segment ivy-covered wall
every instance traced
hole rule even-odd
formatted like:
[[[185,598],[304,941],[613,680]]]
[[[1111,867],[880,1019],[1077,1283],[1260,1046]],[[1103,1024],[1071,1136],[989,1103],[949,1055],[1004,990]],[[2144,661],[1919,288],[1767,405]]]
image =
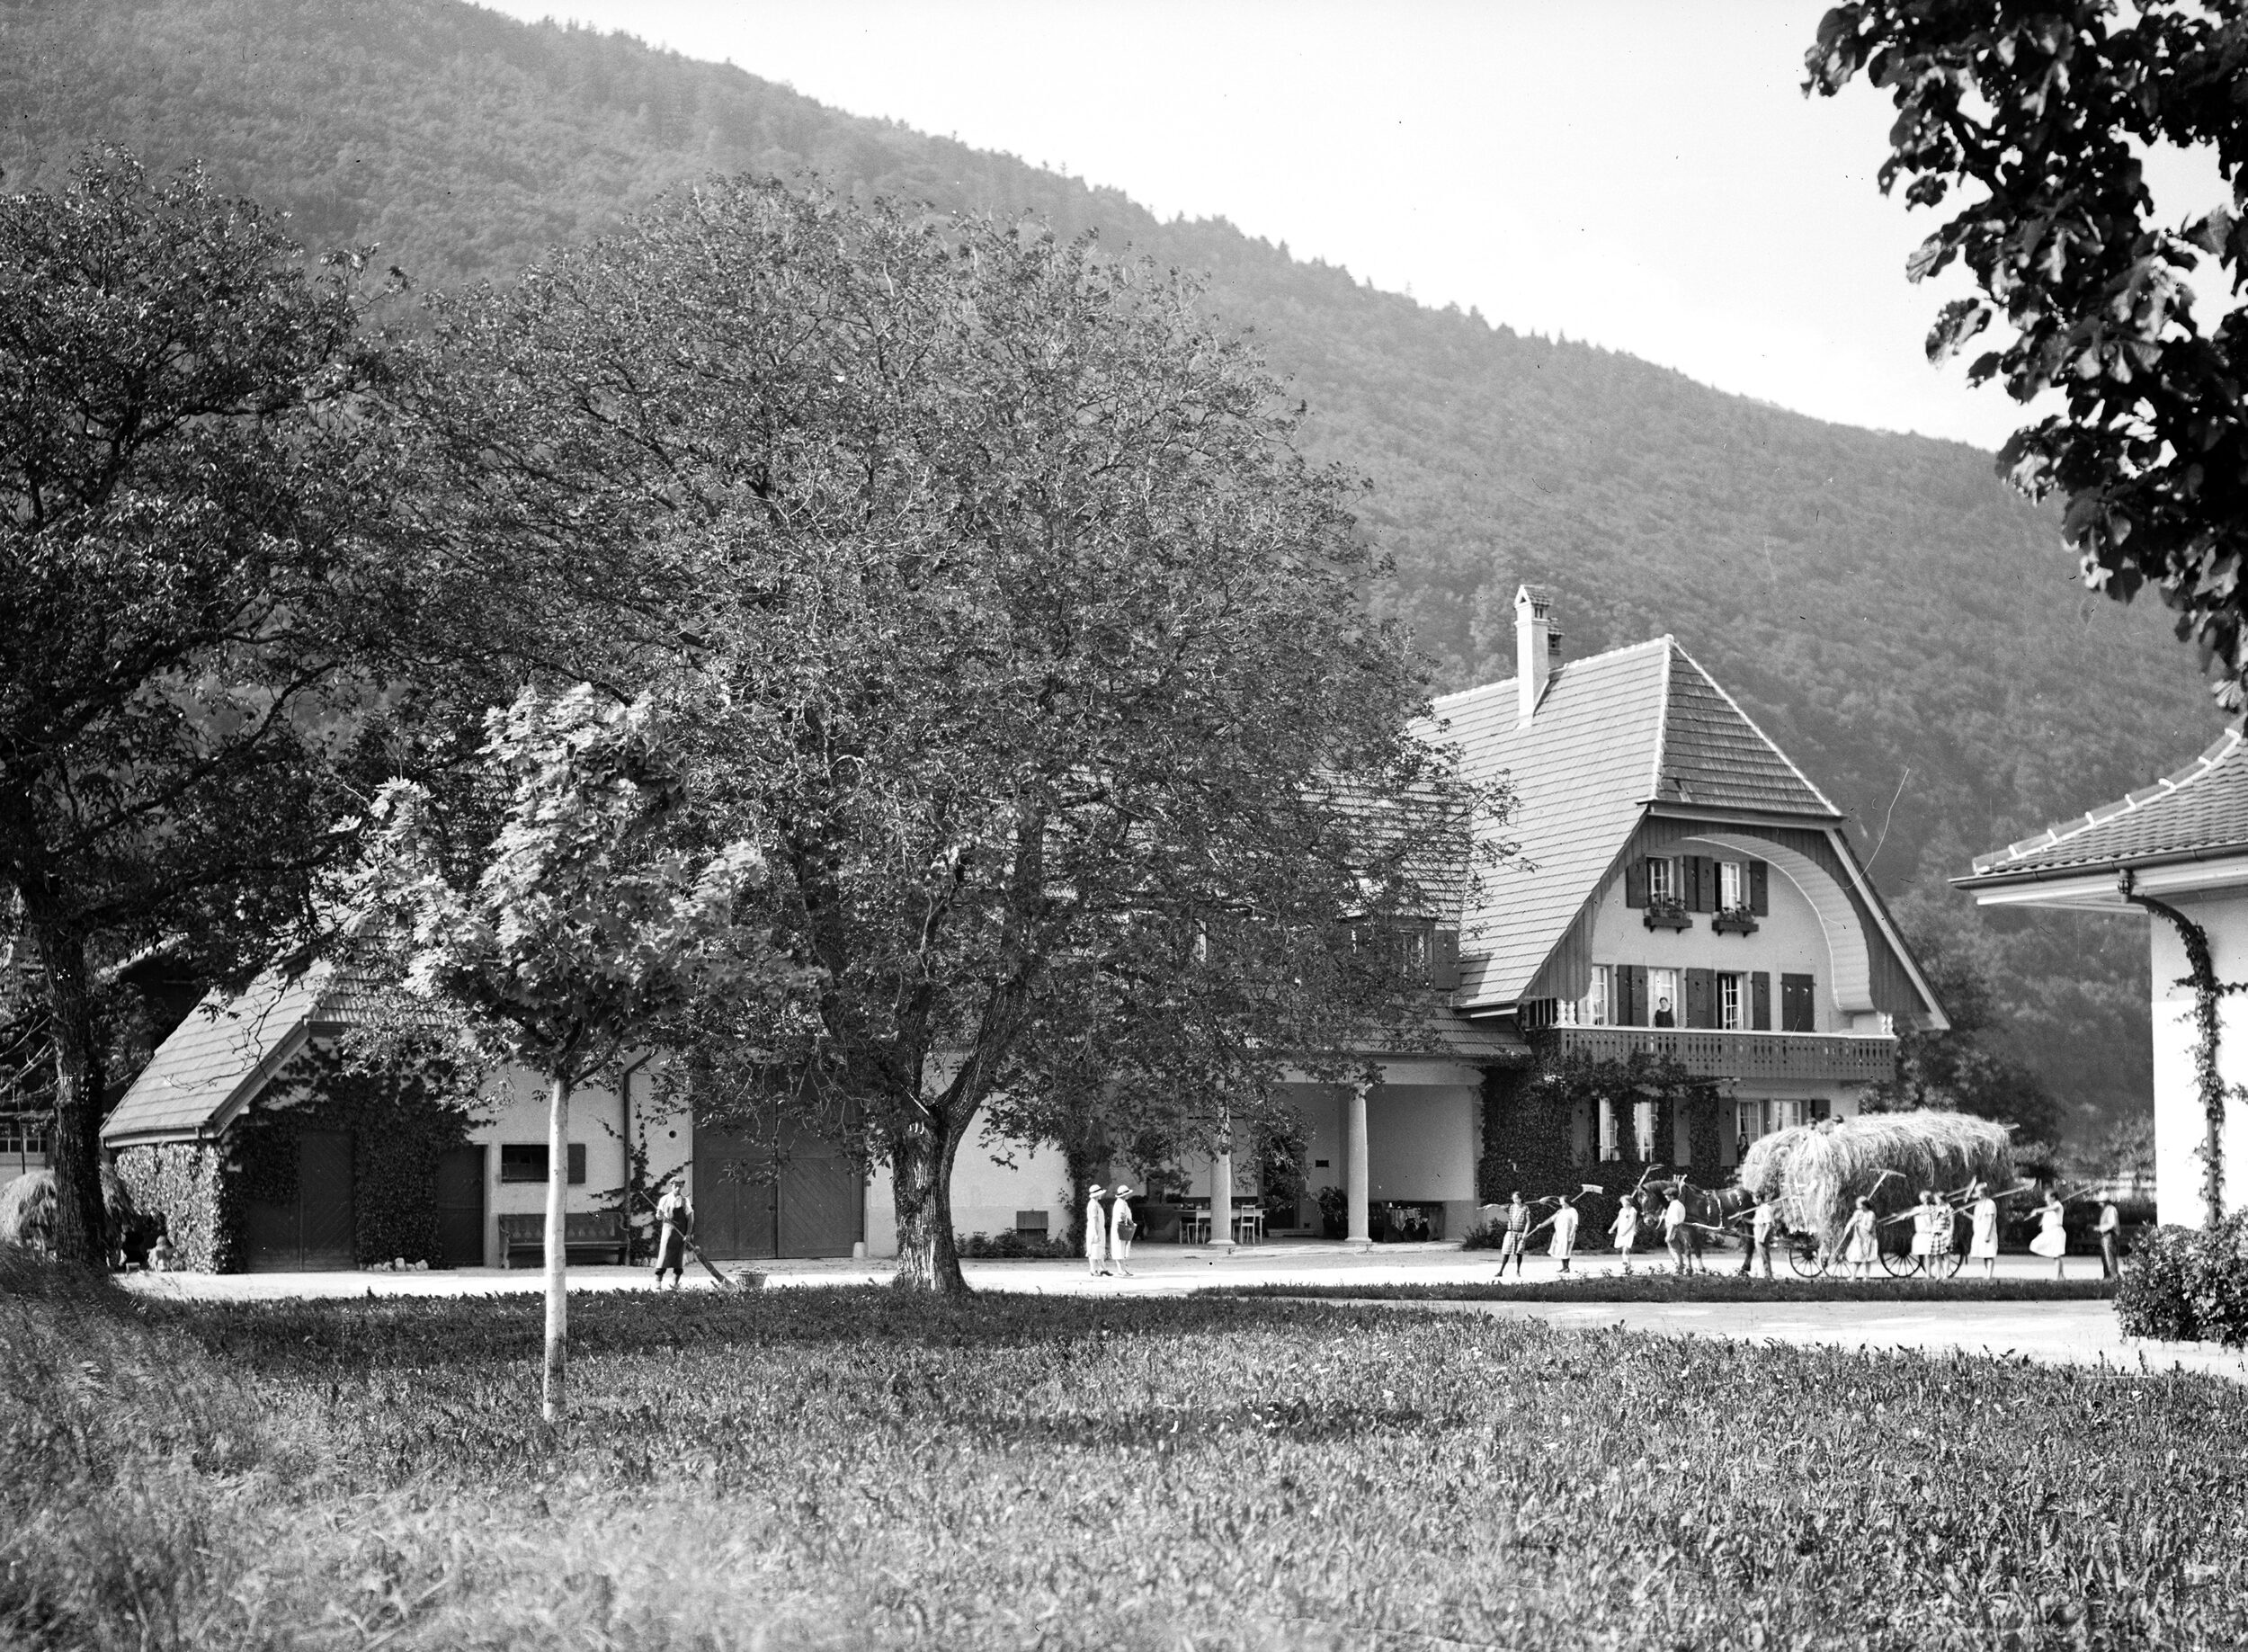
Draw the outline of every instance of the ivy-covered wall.
[[[252,1203],[288,1204],[297,1197],[297,1135],[303,1130],[349,1130],[352,1138],[354,1248],[357,1262],[438,1262],[442,1252],[435,1193],[438,1159],[446,1149],[463,1144],[479,1119],[475,1072],[436,1046],[387,1046],[379,1052],[318,1041],[299,1056],[236,1122],[227,1138],[236,1173],[236,1246],[240,1249],[240,1215]]]
[[[165,1216],[175,1267],[196,1272],[227,1272],[240,1269],[240,1215],[236,1201],[236,1182],[221,1150],[205,1143],[178,1143],[129,1148],[116,1156],[114,1169],[139,1210]]]

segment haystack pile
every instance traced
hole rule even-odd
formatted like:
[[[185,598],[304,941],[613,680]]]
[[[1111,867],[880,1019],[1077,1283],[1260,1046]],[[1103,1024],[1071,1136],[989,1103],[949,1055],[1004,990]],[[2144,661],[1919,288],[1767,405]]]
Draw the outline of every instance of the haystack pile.
[[[1775,1132],[1753,1142],[1739,1167],[1739,1181],[1760,1199],[1778,1197],[1793,1226],[1821,1234],[1828,1246],[1836,1246],[1857,1196],[1871,1195],[1876,1211],[1885,1217],[1910,1208],[1924,1187],[1954,1195],[1977,1179],[1995,1192],[2012,1187],[2016,1181],[2008,1126],[1955,1112],[1921,1111],[1826,1121]]]
[[[41,1169],[20,1174],[0,1188],[0,1242],[45,1251],[52,1251],[57,1198],[54,1176],[50,1170]]]

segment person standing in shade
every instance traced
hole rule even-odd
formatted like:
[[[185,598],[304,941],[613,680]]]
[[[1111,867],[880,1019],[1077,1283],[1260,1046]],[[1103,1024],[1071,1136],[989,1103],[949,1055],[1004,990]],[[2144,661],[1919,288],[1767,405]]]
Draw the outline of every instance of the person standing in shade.
[[[1663,1233],[1665,1243],[1673,1256],[1676,1274],[1684,1275],[1690,1272],[1690,1218],[1683,1197],[1684,1184],[1682,1181],[1673,1186],[1663,1217]]]
[[[2065,1205],[2056,1193],[2048,1189],[2045,1201],[2036,1211],[2040,1220],[2039,1230],[2030,1242],[2030,1249],[2036,1255],[2054,1259],[2056,1266],[2055,1280],[2065,1279],[2066,1240],[2065,1227]]]
[[[1553,1229],[1548,1254],[1560,1264],[1558,1272],[1565,1276],[1569,1273],[1580,1217],[1573,1203],[1574,1194],[1563,1194],[1553,1214],[1538,1224],[1538,1229],[1550,1225]]]
[[[1860,1281],[1870,1280],[1872,1267],[1879,1258],[1877,1220],[1869,1197],[1860,1195],[1857,1198],[1854,1210],[1845,1226],[1843,1238],[1843,1255],[1851,1269],[1853,1278]]]
[[[1619,1202],[1618,1212],[1609,1229],[1610,1235],[1621,1259],[1622,1270],[1628,1275],[1631,1271],[1631,1259],[1640,1219],[1638,1209],[1631,1198],[1628,1196]]]
[[[1128,1200],[1133,1191],[1128,1183],[1120,1183],[1114,1189],[1110,1224],[1110,1254],[1117,1272],[1128,1277],[1131,1272],[1128,1265],[1131,1245],[1137,1232],[1137,1226]]]
[[[1108,1215],[1102,1203],[1105,1188],[1097,1183],[1089,1188],[1084,1222],[1084,1249],[1091,1278],[1108,1274],[1110,1232]]]
[[[2097,1232],[2101,1248],[2101,1275],[2103,1279],[2119,1278],[2119,1212],[2116,1204],[2110,1200],[2103,1200],[2097,1224]]]
[[[693,1210],[682,1178],[670,1182],[656,1205],[658,1233],[655,1269],[655,1285],[661,1290],[666,1271],[672,1275],[672,1290],[679,1289],[682,1281],[685,1253],[693,1220]]]
[[[1995,1263],[1998,1253],[1999,1211],[1997,1203],[1985,1184],[1977,1181],[1969,1188],[1971,1224],[1969,1260],[1983,1262],[1985,1280],[1994,1279]]]
[[[1501,1237],[1499,1278],[1504,1280],[1508,1260],[1512,1259],[1518,1281],[1523,1277],[1523,1263],[1530,1229],[1530,1210],[1520,1191],[1515,1190],[1503,1213],[1503,1228]]]

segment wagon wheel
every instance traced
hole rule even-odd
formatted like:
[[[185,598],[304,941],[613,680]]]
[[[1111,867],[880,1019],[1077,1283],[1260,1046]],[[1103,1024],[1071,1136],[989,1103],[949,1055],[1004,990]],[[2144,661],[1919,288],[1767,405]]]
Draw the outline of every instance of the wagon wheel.
[[[1965,1218],[1955,1213],[1947,1237],[1949,1242],[1940,1250],[1928,1259],[1928,1271],[1931,1277],[1940,1280],[1948,1280],[1958,1273],[1964,1259],[1963,1237],[1971,1230]]]
[[[1927,1259],[1914,1255],[1908,1249],[1902,1251],[1893,1251],[1885,1245],[1878,1245],[1882,1267],[1890,1277],[1901,1279],[1908,1278],[1922,1269]]]
[[[1792,1230],[1786,1236],[1786,1246],[1791,1268],[1798,1276],[1807,1278],[1823,1277],[1828,1270],[1829,1260],[1815,1234]]]

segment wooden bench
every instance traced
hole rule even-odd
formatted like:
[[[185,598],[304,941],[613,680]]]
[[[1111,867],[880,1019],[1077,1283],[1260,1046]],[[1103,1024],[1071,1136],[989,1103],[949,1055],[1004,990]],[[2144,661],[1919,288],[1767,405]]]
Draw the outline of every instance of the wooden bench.
[[[622,1266],[628,1252],[624,1224],[619,1212],[566,1212],[565,1216],[565,1258],[567,1263],[609,1263]],[[504,1214],[498,1218],[502,1266],[544,1266],[544,1214]],[[519,1253],[525,1260],[518,1264]]]

